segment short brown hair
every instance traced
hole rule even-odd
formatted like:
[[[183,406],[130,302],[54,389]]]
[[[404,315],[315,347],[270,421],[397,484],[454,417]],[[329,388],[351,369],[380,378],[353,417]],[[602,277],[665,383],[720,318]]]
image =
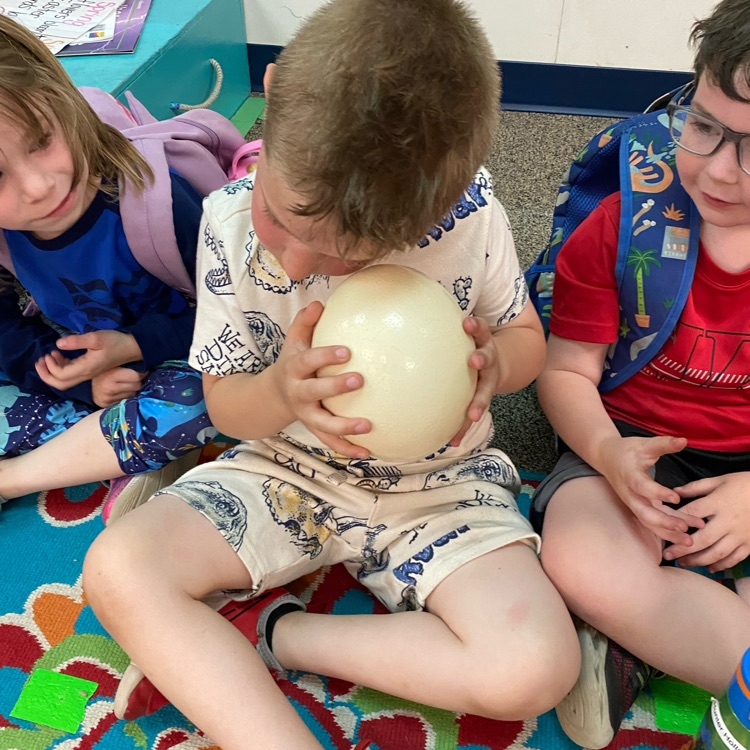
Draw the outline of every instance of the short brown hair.
[[[333,0],[313,14],[279,55],[270,86],[264,132],[268,158],[305,202],[293,208],[299,215],[334,218],[343,236],[370,241],[384,252],[412,245],[457,202],[488,153],[497,123],[499,103],[499,71],[492,49],[479,23],[458,0]]]
[[[116,193],[118,176],[123,175],[138,189],[143,189],[146,179],[153,177],[150,167],[131,143],[116,129],[102,122],[79,92],[58,60],[45,45],[24,27],[5,15],[0,15],[0,116],[22,129],[32,142],[41,142],[52,124],[58,125],[71,152],[74,166],[74,185],[79,181],[87,164],[91,178],[104,178],[103,190]]]
[[[750,103],[749,97],[740,93],[739,86],[750,91],[750,2],[746,0],[723,0],[714,9],[710,16],[695,23],[690,36],[690,41],[697,49],[694,62],[696,80],[705,74],[712,82],[720,87],[723,93],[732,99]]]

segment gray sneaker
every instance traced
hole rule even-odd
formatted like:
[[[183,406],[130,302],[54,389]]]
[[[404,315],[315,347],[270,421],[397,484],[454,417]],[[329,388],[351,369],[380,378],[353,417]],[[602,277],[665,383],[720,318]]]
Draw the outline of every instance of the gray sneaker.
[[[598,750],[610,744],[618,730],[623,718],[643,688],[659,673],[653,668],[586,623],[574,618],[580,643],[582,662],[580,676],[573,688],[556,708],[557,717],[565,733],[571,740],[587,750]]]

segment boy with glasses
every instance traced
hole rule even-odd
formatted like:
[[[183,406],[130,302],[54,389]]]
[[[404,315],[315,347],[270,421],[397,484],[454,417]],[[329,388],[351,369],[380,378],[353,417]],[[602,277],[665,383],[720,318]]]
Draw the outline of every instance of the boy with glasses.
[[[633,310],[621,309],[615,263],[620,230],[630,224],[620,216],[620,192],[605,198],[570,237],[557,259],[547,364],[537,382],[541,403],[564,444],[561,459],[534,498],[535,513],[544,520],[542,563],[573,613],[581,618],[582,671],[578,682],[556,711],[567,734],[586,749],[608,746],[635,696],[658,669],[717,694],[723,691],[750,640],[750,401],[750,36],[750,4],[745,0],[722,0],[708,18],[695,24],[691,39],[697,46],[694,93],[690,107],[678,102],[668,108],[676,162],[674,175],[700,215],[697,263],[690,290],[674,329],[654,357],[620,385],[599,391],[607,356],[620,338],[628,336]],[[666,243],[654,232],[654,244],[640,252],[642,282],[664,263]],[[679,212],[655,194],[648,210],[666,216]]]
[[[702,112],[699,104],[697,108],[681,104],[689,95],[694,94],[694,84],[691,85],[680,99],[669,103],[666,109],[669,116],[670,133],[675,143],[683,149],[700,156],[713,156],[727,141],[735,145],[738,163],[743,172],[750,175],[750,134],[735,131],[723,124],[706,112]]]

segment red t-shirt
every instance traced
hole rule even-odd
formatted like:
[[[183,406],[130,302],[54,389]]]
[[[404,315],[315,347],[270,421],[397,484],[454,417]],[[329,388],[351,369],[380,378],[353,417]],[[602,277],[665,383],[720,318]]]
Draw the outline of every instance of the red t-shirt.
[[[730,273],[719,268],[701,243],[694,280],[684,309],[674,332],[654,359],[621,385],[601,396],[609,416],[658,434],[687,437],[691,447],[707,450],[737,452],[750,450],[750,270],[739,273]],[[620,322],[617,286],[614,273],[619,228],[620,194],[616,193],[604,199],[570,237],[557,258],[550,331],[563,338],[593,343],[612,343],[617,339]]]

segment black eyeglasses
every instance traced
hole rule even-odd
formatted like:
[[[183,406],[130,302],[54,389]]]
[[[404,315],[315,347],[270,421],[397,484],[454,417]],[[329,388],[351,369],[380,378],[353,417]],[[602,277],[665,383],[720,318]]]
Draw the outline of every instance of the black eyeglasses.
[[[685,106],[673,101],[667,105],[666,110],[669,117],[670,134],[678,146],[693,154],[704,156],[710,156],[716,153],[726,141],[735,144],[738,163],[743,172],[750,175],[750,133],[736,132],[709,115],[695,111],[689,106]]]

